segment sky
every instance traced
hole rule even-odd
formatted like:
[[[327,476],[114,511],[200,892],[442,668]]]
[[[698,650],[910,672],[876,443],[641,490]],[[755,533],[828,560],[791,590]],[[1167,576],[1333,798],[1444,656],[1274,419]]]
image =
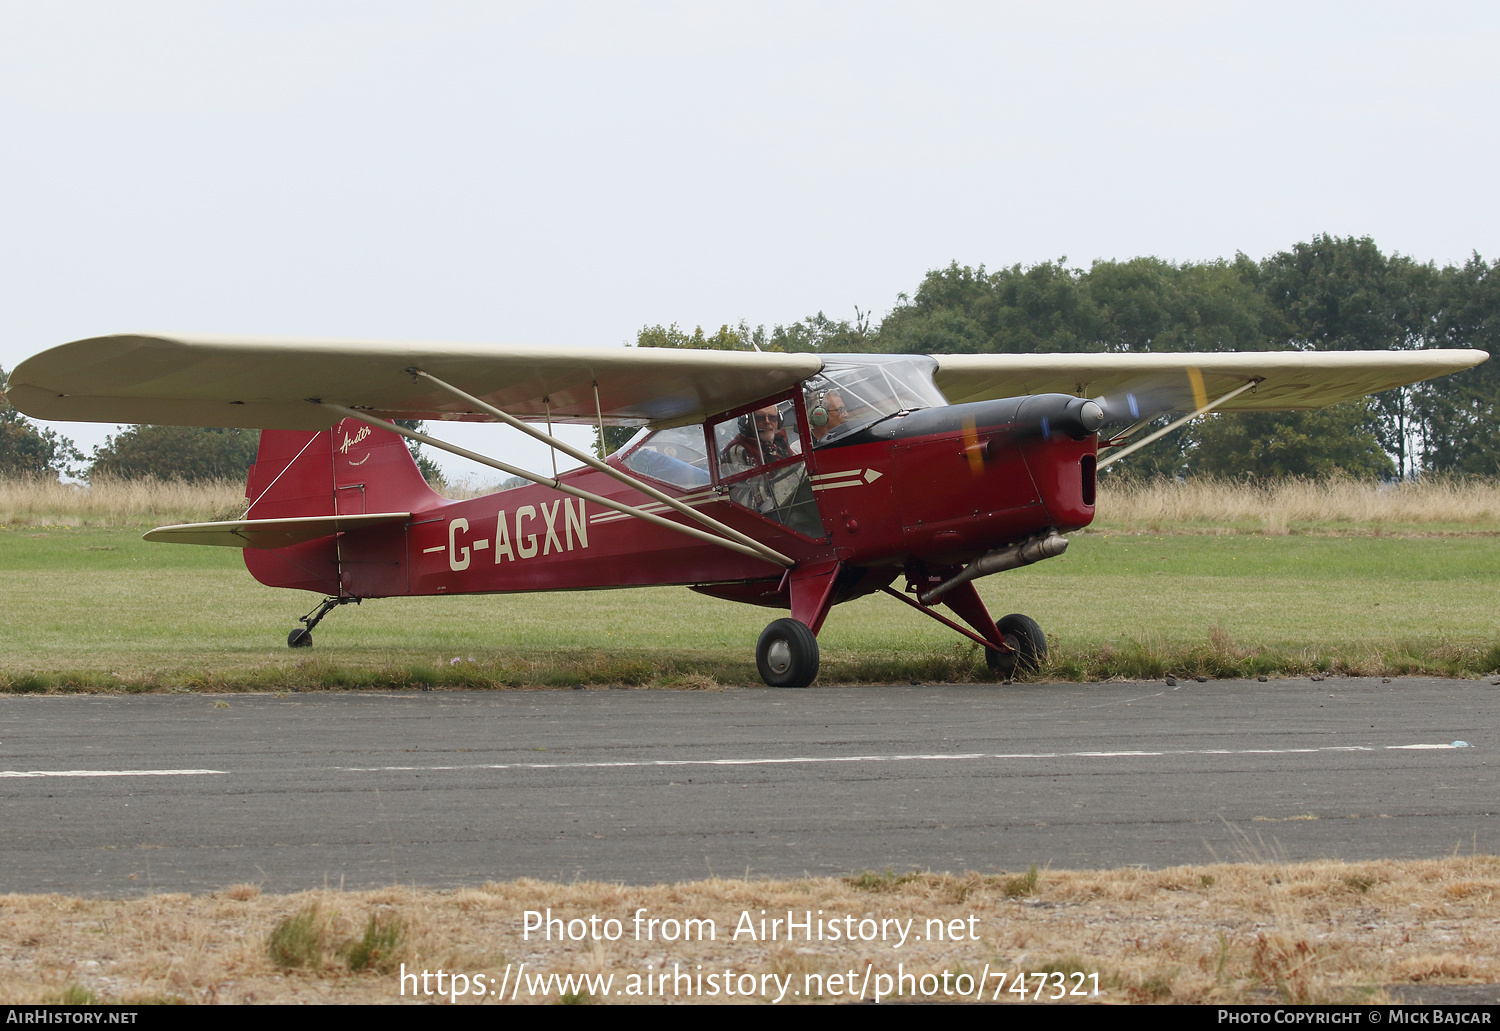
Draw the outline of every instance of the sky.
[[[713,3],[289,2],[0,2],[0,366],[74,338],[129,331],[605,346],[625,345],[643,325],[786,324],[821,310],[832,317],[883,316],[934,267],[1158,257],[1174,262],[1270,254],[1321,233],[1372,237],[1381,248],[1440,264],[1500,255],[1496,96],[1500,94],[1500,6],[1478,3]],[[547,454],[491,428],[459,427],[453,439],[550,472]],[[115,426],[51,424],[89,450]],[[498,477],[459,460],[436,456],[451,476]]]

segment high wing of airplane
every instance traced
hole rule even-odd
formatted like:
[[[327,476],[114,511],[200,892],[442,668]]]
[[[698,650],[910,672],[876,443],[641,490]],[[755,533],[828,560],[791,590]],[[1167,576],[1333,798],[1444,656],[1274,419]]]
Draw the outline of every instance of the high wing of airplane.
[[[7,398],[19,411],[43,419],[260,428],[244,519],[157,528],[147,540],[242,547],[248,569],[261,583],[322,593],[326,599],[288,635],[291,647],[310,646],[312,629],[336,606],[379,597],[682,585],[728,600],[790,610],[767,626],[757,642],[757,666],[768,685],[807,687],[819,671],[817,635],[834,604],[881,591],[984,646],[989,666],[1004,678],[1044,660],[1047,638],[1035,621],[1018,613],[993,621],[973,580],[1063,553],[1069,533],[1093,521],[1097,470],[1205,412],[1316,408],[1469,368],[1489,355],[1469,350],[1137,354],[829,355],[618,348],[586,349],[128,334],[75,341],[30,357],[12,371]],[[518,428],[583,463],[583,468],[548,477],[402,427],[394,420],[495,421]],[[419,474],[402,437],[458,454],[531,483],[477,499],[452,502],[433,491]],[[639,426],[631,442],[602,461],[551,434],[552,422]],[[1136,440],[1167,411],[1180,418]]]

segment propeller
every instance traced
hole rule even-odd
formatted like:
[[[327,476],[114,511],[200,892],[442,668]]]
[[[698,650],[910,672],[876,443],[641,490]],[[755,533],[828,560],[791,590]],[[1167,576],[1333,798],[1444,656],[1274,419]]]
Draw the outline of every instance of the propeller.
[[[1135,378],[1093,399],[1105,413],[1101,429],[1101,446],[1107,441],[1130,436],[1166,414],[1191,412],[1207,403],[1201,375],[1195,368]]]
[[[1201,372],[1197,367],[1188,367],[1181,370],[1133,380],[1095,400],[1105,412],[1104,425],[1128,427],[1113,432],[1100,441],[1100,448],[1110,447],[1114,449],[1109,455],[1100,459],[1098,466],[1101,470],[1123,457],[1149,444],[1203,413],[1220,406],[1262,382],[1260,378],[1251,379],[1210,402]],[[1126,442],[1159,418],[1170,413],[1184,413],[1166,426],[1132,442]]]

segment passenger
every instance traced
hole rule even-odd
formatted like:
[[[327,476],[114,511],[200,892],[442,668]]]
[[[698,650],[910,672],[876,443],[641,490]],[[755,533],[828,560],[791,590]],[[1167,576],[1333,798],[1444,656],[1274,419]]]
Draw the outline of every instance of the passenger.
[[[827,436],[845,423],[847,416],[847,407],[838,391],[834,390],[814,391],[809,407],[809,420],[814,447],[819,446]],[[821,410],[823,418],[819,419],[817,413]]]

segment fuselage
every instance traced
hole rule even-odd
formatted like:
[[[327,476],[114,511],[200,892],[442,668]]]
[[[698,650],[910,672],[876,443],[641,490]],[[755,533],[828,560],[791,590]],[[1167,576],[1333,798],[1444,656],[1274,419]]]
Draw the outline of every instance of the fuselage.
[[[683,487],[631,468],[631,453],[652,439],[639,439],[607,461],[806,566],[835,560],[847,571],[838,601],[879,588],[915,563],[946,568],[1052,528],[1063,532],[1085,526],[1093,519],[1095,436],[1057,427],[1072,399],[1061,394],[897,412],[835,441],[780,460],[775,474],[813,500],[817,523],[779,521],[739,503],[731,469],[711,461],[700,485]],[[337,514],[410,509],[410,522],[351,532],[286,553],[246,552],[247,565],[263,582],[360,597],[613,588],[652,585],[691,585],[716,595],[759,604],[786,605],[782,568],[541,485],[522,486],[471,500],[451,501],[414,486],[404,496],[391,485],[397,466],[408,460],[398,438],[348,422],[331,430],[329,452]],[[597,470],[583,468],[560,475],[562,484],[687,522],[633,488]],[[813,441],[802,396],[788,396],[802,440]],[[713,452],[712,421],[704,430],[703,452]],[[299,571],[288,583],[287,561]]]

